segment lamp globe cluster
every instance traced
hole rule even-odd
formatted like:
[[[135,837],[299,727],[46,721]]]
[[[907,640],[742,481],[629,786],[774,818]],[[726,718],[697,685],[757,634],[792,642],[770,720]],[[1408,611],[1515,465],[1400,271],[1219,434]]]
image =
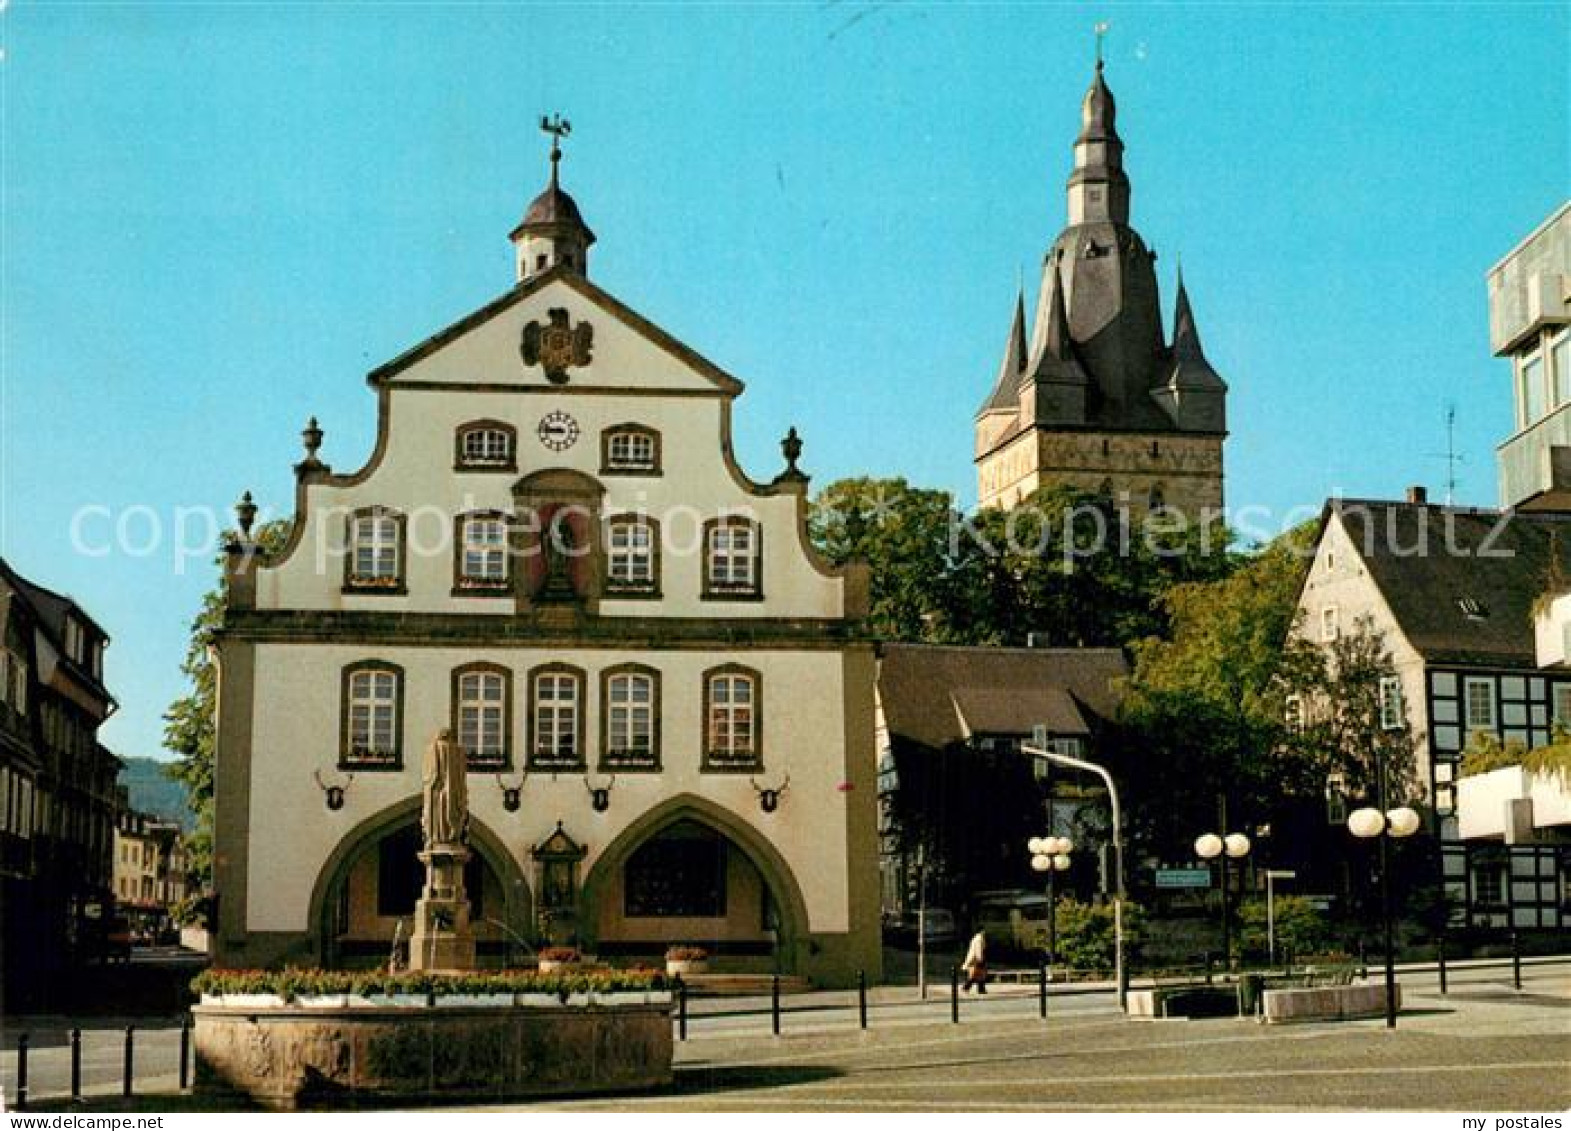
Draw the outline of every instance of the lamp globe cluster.
[[[1031,865],[1034,871],[1041,873],[1052,871],[1066,871],[1070,866],[1071,862],[1069,854],[1073,848],[1071,840],[1066,837],[1047,836],[1030,838],[1027,847],[1032,856]]]
[[[1379,809],[1371,807],[1357,809],[1347,817],[1347,826],[1354,836],[1364,839],[1376,837],[1384,833],[1396,838],[1405,838],[1417,832],[1421,823],[1420,815],[1411,807],[1401,806],[1382,813]]]
[[[1208,860],[1218,858],[1224,851],[1228,857],[1236,859],[1246,856],[1250,850],[1251,843],[1248,837],[1240,833],[1231,833],[1224,837],[1209,832],[1197,838],[1194,844],[1195,853],[1199,858]]]

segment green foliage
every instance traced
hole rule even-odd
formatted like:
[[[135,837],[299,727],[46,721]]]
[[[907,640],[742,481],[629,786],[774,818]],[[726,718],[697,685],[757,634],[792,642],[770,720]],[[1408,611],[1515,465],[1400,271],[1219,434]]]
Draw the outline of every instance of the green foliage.
[[[1294,895],[1280,895],[1274,899],[1275,939],[1279,954],[1305,955],[1322,953],[1329,949],[1336,936],[1324,913],[1306,898]],[[1269,938],[1266,900],[1247,900],[1238,910],[1239,923],[1238,942],[1243,950],[1261,953],[1266,952]]]
[[[1470,737],[1461,762],[1461,776],[1482,774],[1498,769],[1519,766],[1530,773],[1554,777],[1564,786],[1571,787],[1571,736],[1557,723],[1550,744],[1530,749],[1518,740],[1509,740],[1503,743],[1493,734],[1481,731],[1474,732]]]
[[[1066,897],[1058,900],[1056,910],[1056,933],[1057,961],[1073,969],[1086,970],[1113,970],[1116,960],[1116,938],[1114,908],[1111,903],[1088,904]],[[1127,959],[1132,959],[1138,952],[1145,930],[1145,915],[1138,906],[1127,901],[1123,905],[1123,922]]]
[[[170,705],[165,714],[164,747],[177,757],[164,771],[184,786],[189,804],[196,817],[196,827],[186,838],[189,862],[188,882],[195,890],[205,892],[212,887],[212,839],[217,671],[211,653],[227,607],[227,598],[222,582],[204,596],[202,606],[191,627],[191,637],[181,669],[190,689]],[[264,554],[275,553],[287,540],[292,525],[289,520],[275,520],[255,529],[255,537]],[[199,908],[194,904],[184,912],[192,917],[186,923],[200,917]],[[229,542],[234,536],[227,531],[222,541]],[[216,560],[222,571],[224,558]]]
[[[475,971],[453,974],[424,972],[350,971],[292,967],[275,970],[206,969],[190,983],[195,994],[275,994],[290,1002],[302,996],[348,994],[381,996],[399,994],[471,995],[537,993],[564,996],[570,993],[660,990],[668,986],[663,972],[645,969],[618,969],[596,966],[544,973],[534,970]]]

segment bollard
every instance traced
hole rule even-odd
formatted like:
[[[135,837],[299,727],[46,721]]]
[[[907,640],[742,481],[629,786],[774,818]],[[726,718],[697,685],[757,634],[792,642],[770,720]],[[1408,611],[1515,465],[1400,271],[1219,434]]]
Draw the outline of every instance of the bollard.
[[[1518,991],[1522,990],[1521,954],[1519,933],[1513,928],[1511,935],[1513,978],[1514,989]]]
[[[70,1097],[73,1102],[80,1101],[81,1097],[81,1032],[79,1028],[72,1028],[70,1035]]]
[[[125,1030],[123,1076],[123,1097],[131,1097],[133,1093],[134,1051],[134,1026],[128,1025]]]
[[[1439,982],[1439,991],[1442,996],[1448,994],[1445,938],[1443,932],[1437,939],[1437,963]]]
[[[688,1018],[687,986],[679,974],[676,979],[676,987],[678,1003],[678,1026],[679,1040],[687,1041]]]
[[[1047,966],[1045,958],[1039,960],[1038,979],[1039,1015],[1044,1021],[1048,1016],[1048,989]]]
[[[182,1018],[180,1038],[179,1059],[179,1088],[183,1091],[189,1086],[189,1064],[191,1025],[190,1016]]]
[[[959,966],[951,966],[951,1019],[954,1024],[959,1024]]]
[[[28,1106],[28,1056],[30,1040],[30,1034],[24,1033],[18,1037],[17,1053],[18,1057],[16,1095],[15,1108],[19,1111],[26,1111]]]
[[[775,974],[772,978],[771,987],[771,1020],[772,1032],[773,1036],[779,1036],[781,1031],[780,1000],[780,982],[779,975]]]
[[[858,970],[858,998],[859,1026],[864,1031],[868,1029],[868,1010],[867,987],[865,971]]]

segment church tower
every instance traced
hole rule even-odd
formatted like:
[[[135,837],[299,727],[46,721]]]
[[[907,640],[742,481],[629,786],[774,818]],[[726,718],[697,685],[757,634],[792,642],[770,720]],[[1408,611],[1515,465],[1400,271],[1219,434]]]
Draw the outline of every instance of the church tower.
[[[995,385],[977,414],[975,432],[980,506],[1011,507],[1042,485],[1056,482],[1126,500],[1137,515],[1166,506],[1193,515],[1222,507],[1226,385],[1204,356],[1189,297],[1179,277],[1171,345],[1164,337],[1153,253],[1130,225],[1131,184],[1123,166],[1123,143],[1117,131],[1115,99],[1106,82],[1099,48],[1093,79],[1081,105],[1081,130],[1074,143],[1074,165],[1067,184],[1067,224],[1046,253],[1029,341],[1019,297]]]
[[[550,180],[547,187],[529,204],[521,223],[509,234],[515,248],[516,278],[521,284],[561,263],[585,277],[588,273],[588,249],[595,241],[595,236],[584,221],[576,203],[560,186],[559,170],[562,154],[560,139],[571,132],[570,123],[558,117],[541,119],[541,129],[552,135]]]

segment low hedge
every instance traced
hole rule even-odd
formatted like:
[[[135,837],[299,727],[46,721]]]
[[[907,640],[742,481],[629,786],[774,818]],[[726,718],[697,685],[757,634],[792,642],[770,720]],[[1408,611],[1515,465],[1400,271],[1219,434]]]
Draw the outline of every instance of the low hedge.
[[[357,994],[366,996],[403,994],[468,995],[538,993],[565,996],[572,993],[662,990],[668,987],[664,972],[645,969],[614,969],[606,967],[580,968],[543,973],[536,970],[492,970],[455,974],[369,970],[327,970],[308,968],[288,968],[272,970],[208,969],[199,974],[190,985],[195,994],[275,994],[289,1001],[305,995]]]

